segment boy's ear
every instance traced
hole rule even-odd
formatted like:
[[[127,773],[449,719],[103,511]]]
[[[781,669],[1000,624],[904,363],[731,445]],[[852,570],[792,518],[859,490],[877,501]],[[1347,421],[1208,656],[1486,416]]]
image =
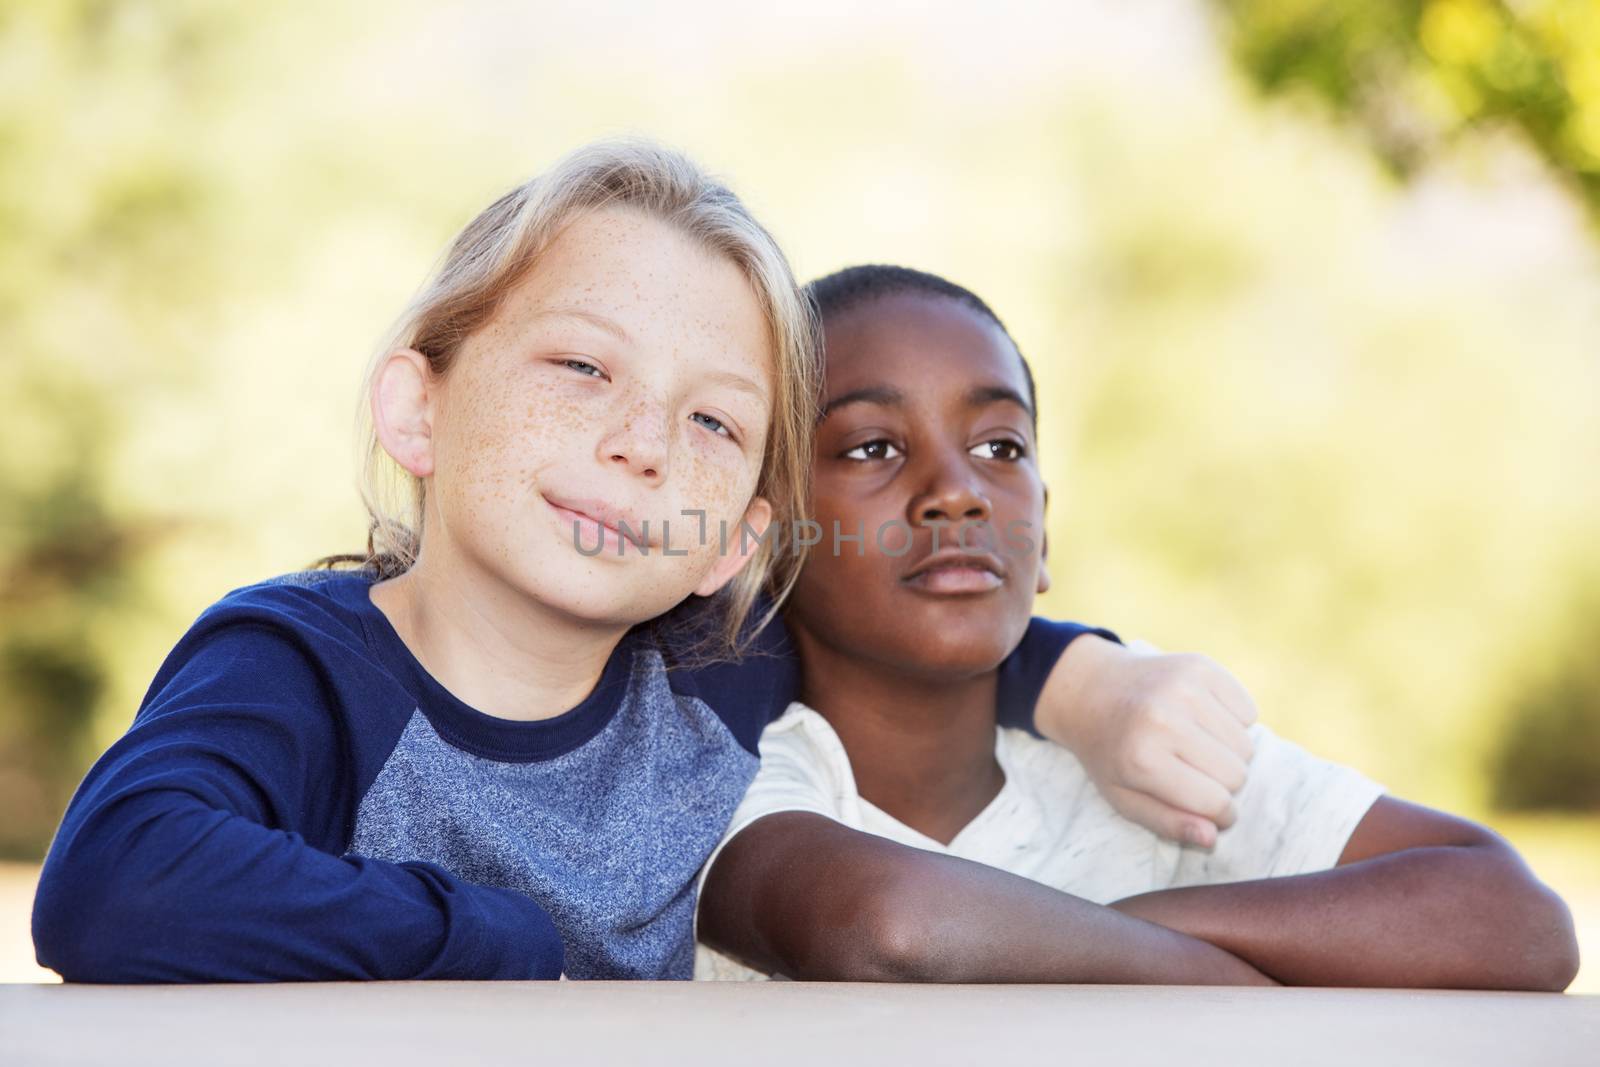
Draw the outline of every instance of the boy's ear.
[[[772,518],[772,506],[764,498],[757,496],[752,499],[743,516],[743,521],[754,533],[754,537],[736,523],[729,531],[727,550],[719,554],[712,569],[693,592],[698,596],[708,597],[716,593],[746,565],[756,552],[760,543],[757,538],[764,536]]]
[[[406,471],[419,478],[431,477],[434,467],[432,432],[435,397],[431,372],[426,357],[413,349],[399,349],[388,356],[373,383],[370,404],[376,435],[384,450]]]
[[[1041,534],[1041,550],[1036,589],[1036,594],[1042,594],[1048,591],[1051,583],[1047,567],[1048,535],[1047,531]]]
[[[1041,549],[1036,590],[1036,594],[1044,594],[1050,587],[1050,579],[1047,568],[1048,538],[1047,530],[1041,530]],[[1048,485],[1043,487],[1043,508],[1041,514],[1047,517],[1048,509]]]

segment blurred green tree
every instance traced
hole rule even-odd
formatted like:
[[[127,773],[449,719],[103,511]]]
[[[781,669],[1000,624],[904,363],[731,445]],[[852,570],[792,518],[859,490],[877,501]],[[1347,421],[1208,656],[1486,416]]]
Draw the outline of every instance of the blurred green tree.
[[[1582,197],[1596,223],[1600,225],[1600,4],[1593,0],[1303,0],[1216,0],[1232,55],[1251,81],[1269,94],[1307,94],[1360,127],[1381,159],[1398,174],[1409,175],[1459,138],[1506,126],[1518,131]]]
[[[1030,89],[1012,109],[960,88],[935,106],[926,75],[886,38],[867,35],[844,67],[792,55],[719,48],[700,95],[685,98],[673,50],[635,41],[636,76],[621,84],[565,38],[531,63],[509,8],[402,4],[379,21],[351,5],[225,7],[200,0],[82,0],[44,5],[0,0],[0,358],[13,362],[0,377],[0,686],[0,852],[36,856],[87,761],[128,719],[164,648],[223,586],[358,540],[352,492],[325,460],[345,446],[346,388],[321,388],[393,306],[468,204],[580,138],[632,127],[707,148],[767,202],[799,261],[903,258],[979,282],[1037,344],[1055,432],[1083,441],[1076,496],[1056,492],[1059,612],[1128,622],[1143,636],[1199,643],[1239,670],[1297,736],[1422,796],[1478,801],[1479,731],[1533,705],[1496,697],[1523,664],[1484,617],[1526,619],[1540,649],[1579,633],[1551,608],[1570,568],[1542,546],[1581,540],[1600,526],[1572,476],[1595,451],[1593,362],[1583,350],[1589,276],[1559,262],[1467,278],[1431,243],[1409,271],[1382,256],[1392,190],[1369,187],[1370,162],[1318,122],[1261,123],[1236,93],[1182,93],[1122,70]],[[1468,56],[1474,6],[1289,3],[1222,3],[1232,46],[1286,92],[1308,87],[1387,139],[1379,150],[1401,174],[1474,131],[1535,120],[1493,93],[1469,110],[1443,87],[1441,55]],[[1591,150],[1595,48],[1580,4],[1481,6],[1537,46],[1552,11],[1562,94],[1537,127]],[[504,65],[482,63],[481,37],[429,51],[457,23],[511,42]],[[817,125],[819,92],[847,119]],[[1460,260],[1488,263],[1495,253],[1470,245]]]
[[[1600,0],[1215,0],[1231,54],[1252,83],[1269,96],[1309,97],[1361,130],[1378,158],[1398,177],[1409,177],[1461,140],[1514,129],[1581,199],[1600,234]],[[1505,808],[1600,809],[1600,599],[1591,595],[1576,612],[1552,605],[1551,625],[1536,628],[1539,642],[1557,641],[1557,655],[1507,697],[1503,725],[1490,762],[1493,802]]]
[[[0,732],[0,856],[39,856],[92,752],[92,729],[124,623],[143,605],[137,565],[160,537],[163,523],[110,491],[108,474],[135,397],[184,375],[182,347],[170,343],[185,323],[176,306],[193,280],[215,269],[204,236],[204,177],[180,127],[187,97],[205,76],[204,53],[219,27],[199,4],[119,4],[78,0],[50,5],[0,4],[0,70],[7,71],[0,106],[0,296],[0,344],[8,369],[0,378],[5,447],[0,452]]]
[[[134,599],[128,572],[143,539],[139,524],[109,511],[101,482],[107,437],[98,396],[80,382],[48,375],[19,387],[14,381],[0,387],[0,402],[13,412],[24,403],[31,417],[50,421],[60,436],[52,444],[45,477],[0,477],[0,507],[9,518],[0,534],[0,683],[7,697],[5,714],[0,715],[0,808],[8,815],[0,825],[0,856],[35,856],[43,849],[85,761],[84,744],[106,684],[105,662],[92,637],[97,619]],[[8,463],[6,475],[20,473]]]
[[[1565,632],[1566,640],[1507,698],[1508,712],[1489,766],[1494,804],[1508,810],[1553,809],[1600,812],[1600,654],[1600,582],[1590,582],[1574,597]]]

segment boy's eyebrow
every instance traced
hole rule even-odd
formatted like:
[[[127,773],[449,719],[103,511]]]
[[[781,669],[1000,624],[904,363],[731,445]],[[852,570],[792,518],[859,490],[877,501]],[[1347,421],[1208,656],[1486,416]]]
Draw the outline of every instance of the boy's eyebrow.
[[[997,402],[1008,402],[1016,405],[1031,417],[1033,413],[1032,408],[1022,395],[1010,387],[994,385],[982,385],[971,388],[967,393],[966,402],[969,407],[978,407]]]
[[[580,322],[598,329],[623,342],[631,342],[631,336],[621,324],[604,315],[578,307],[567,305],[542,308],[536,315],[541,318],[547,317],[562,318]]]
[[[701,379],[711,383],[725,385],[745,392],[764,404],[768,401],[767,394],[758,384],[748,377],[731,371],[720,370],[704,372]]]
[[[824,420],[837,409],[851,404],[868,403],[897,407],[904,405],[904,394],[896,388],[880,385],[865,387],[843,394],[828,401],[823,408],[819,421]]]

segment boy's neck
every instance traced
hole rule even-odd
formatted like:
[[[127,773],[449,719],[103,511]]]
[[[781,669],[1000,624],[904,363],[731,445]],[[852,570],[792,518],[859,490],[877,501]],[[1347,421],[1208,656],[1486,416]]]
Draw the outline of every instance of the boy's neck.
[[[822,644],[798,626],[793,635],[802,657],[802,700],[824,716],[839,736],[849,757],[859,794],[893,818],[946,845],[994,799],[1005,781],[995,754],[997,672],[962,678],[937,678],[900,673],[883,664],[860,661]]]
[[[483,713],[500,718],[531,721],[556,717],[581,703],[598,682],[611,653],[627,630],[627,626],[598,627],[553,611],[484,574],[467,567],[448,567],[424,557],[403,575],[372,586],[370,597],[423,667],[454,696]]]

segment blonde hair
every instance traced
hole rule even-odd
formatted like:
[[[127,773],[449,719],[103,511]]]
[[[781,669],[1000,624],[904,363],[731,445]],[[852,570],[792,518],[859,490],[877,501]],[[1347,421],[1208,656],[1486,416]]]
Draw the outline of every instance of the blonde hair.
[[[355,561],[386,579],[412,567],[421,548],[424,482],[397,465],[378,441],[370,410],[371,389],[390,352],[410,347],[425,356],[434,375],[447,374],[463,341],[489,321],[506,295],[537,266],[539,259],[565,225],[584,212],[610,206],[628,206],[670,224],[741,268],[768,323],[775,359],[773,413],[755,493],[770,501],[777,537],[760,539],[755,556],[715,598],[717,612],[669,612],[675,618],[698,619],[702,633],[696,651],[736,656],[772,618],[798,578],[805,551],[784,546],[782,534],[806,513],[821,374],[816,317],[776,242],[728,187],[709,176],[683,154],[651,142],[633,139],[598,142],[573,151],[548,170],[508,192],[473,219],[453,240],[436,272],[415,296],[371,361],[365,378],[359,417],[362,458],[361,491],[370,519],[367,555],[327,556],[321,565]],[[764,588],[771,604],[754,626],[746,626]]]

